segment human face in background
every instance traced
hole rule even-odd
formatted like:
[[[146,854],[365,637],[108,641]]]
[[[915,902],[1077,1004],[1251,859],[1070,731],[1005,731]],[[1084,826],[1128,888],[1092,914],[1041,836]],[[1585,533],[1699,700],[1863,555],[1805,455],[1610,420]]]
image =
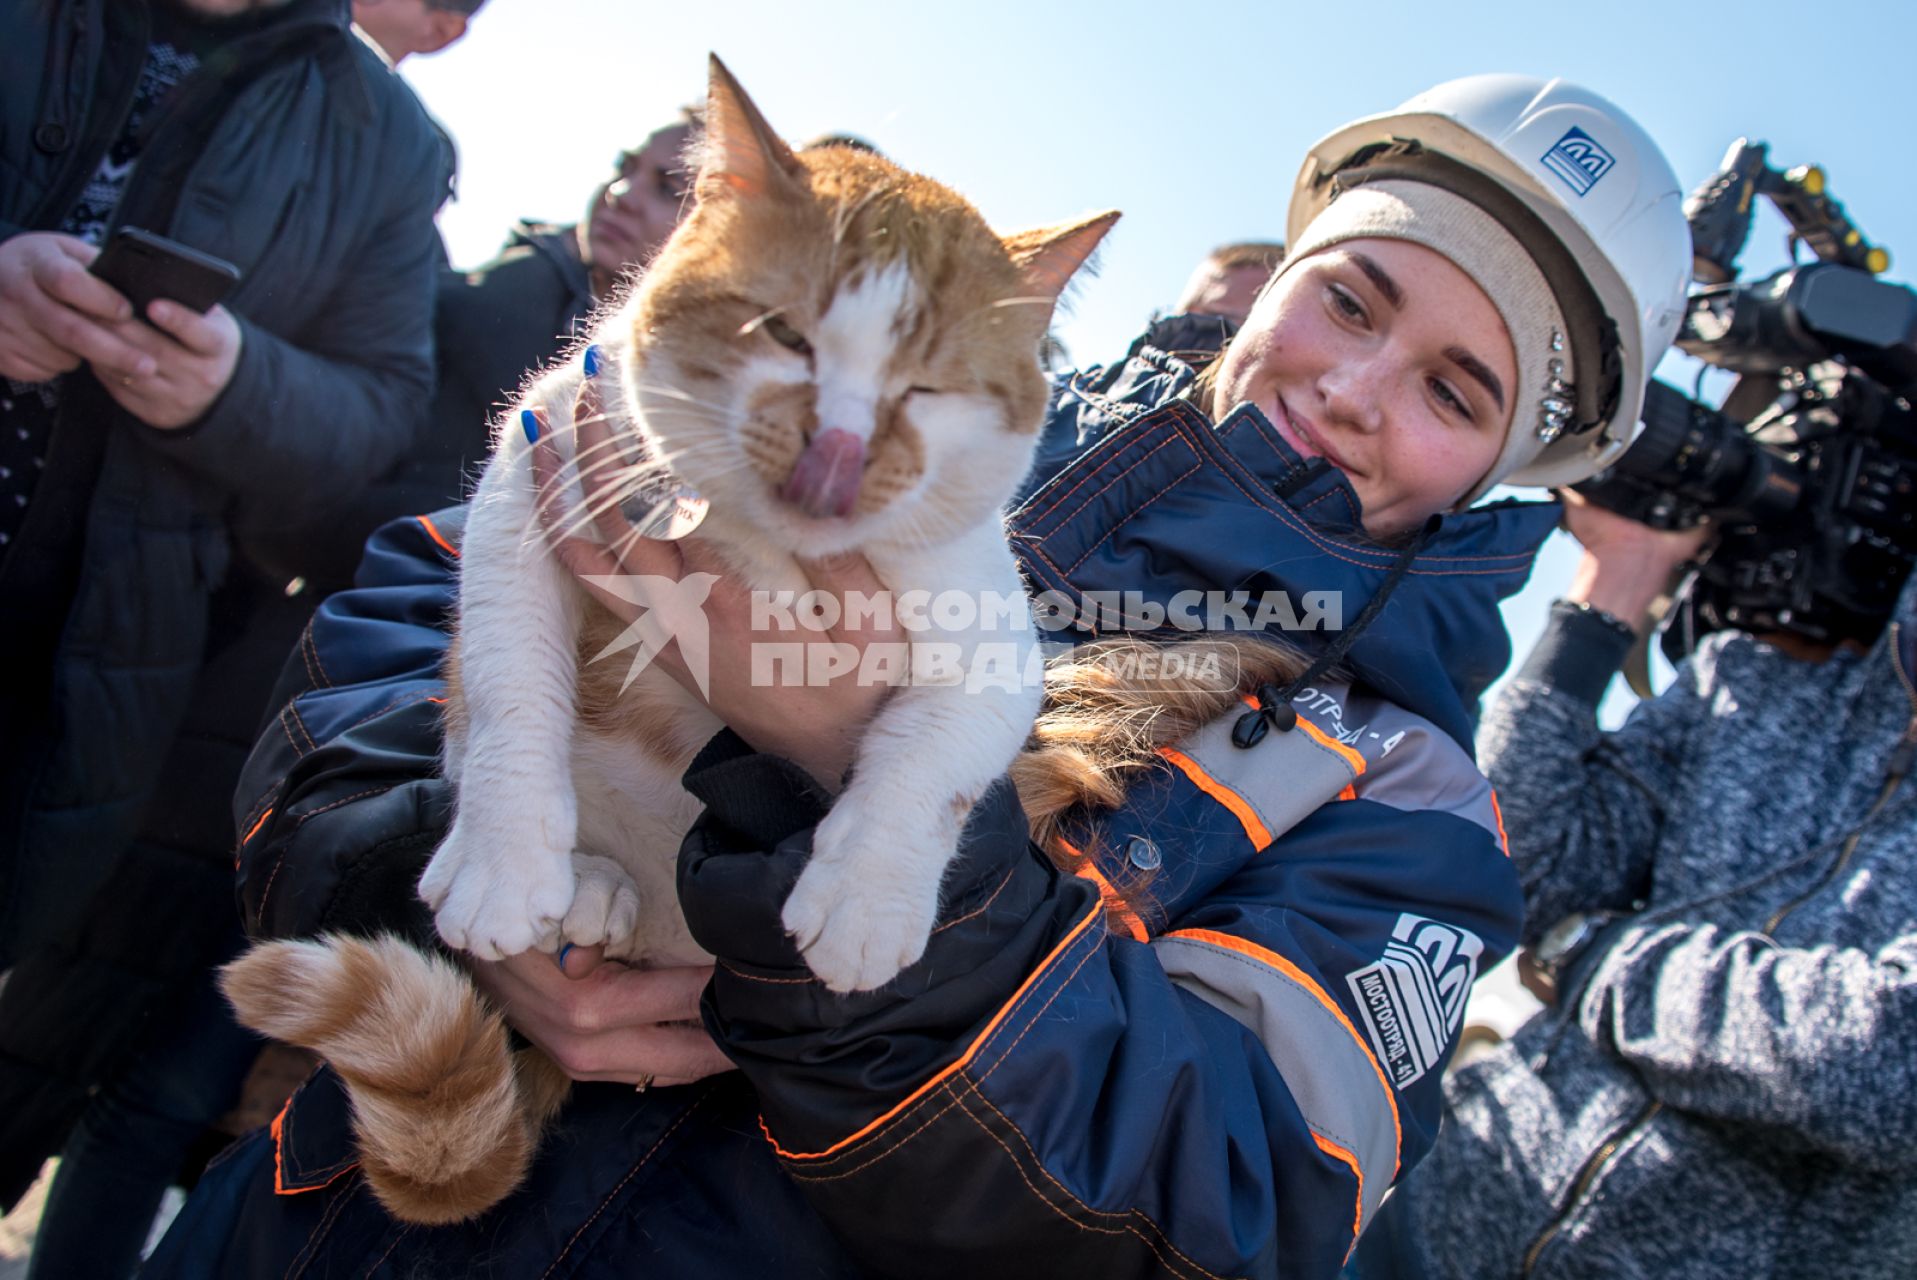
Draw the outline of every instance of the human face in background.
[[[692,175],[683,167],[683,152],[690,136],[686,126],[671,126],[654,132],[640,149],[625,154],[620,173],[596,192],[586,218],[584,244],[586,262],[598,273],[613,279],[632,265],[644,263],[660,247],[676,225],[685,206]]]
[[[435,8],[428,0],[355,0],[352,9],[353,21],[379,45],[395,66],[411,55],[435,53],[453,44],[467,34],[468,16],[456,10]]]
[[[1470,276],[1438,252],[1400,239],[1359,239],[1337,244],[1297,262],[1263,294],[1221,360],[1214,405],[1221,415],[1242,402],[1255,404],[1300,455],[1323,457],[1346,475],[1362,504],[1364,528],[1374,537],[1387,537],[1418,528],[1430,515],[1451,508],[1485,476],[1500,453],[1513,412],[1516,371],[1512,342],[1498,311]]]
[[[1223,266],[1209,259],[1198,267],[1173,310],[1178,313],[1209,315],[1225,317],[1240,325],[1244,324],[1259,292],[1274,270],[1262,265]]]

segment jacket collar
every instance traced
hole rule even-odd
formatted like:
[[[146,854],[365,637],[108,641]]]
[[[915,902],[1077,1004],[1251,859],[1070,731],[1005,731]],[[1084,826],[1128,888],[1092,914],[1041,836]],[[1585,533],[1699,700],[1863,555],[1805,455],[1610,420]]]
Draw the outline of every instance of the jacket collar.
[[[1184,396],[1195,375],[1189,365],[1147,346],[1116,370],[1095,372],[1063,392],[1054,413],[1075,420],[1081,450],[1010,517],[1016,549],[1035,586],[1081,598],[1086,591],[1135,591],[1162,604],[1179,592],[1281,592],[1296,605],[1310,592],[1334,592],[1343,624],[1351,622],[1384,581],[1399,553],[1364,536],[1357,497],[1342,473],[1298,456],[1254,406],[1241,405],[1214,424]],[[1559,521],[1555,502],[1504,502],[1446,515],[1375,621],[1355,642],[1343,664],[1349,675],[1441,727],[1469,752],[1480,698],[1510,661],[1510,643],[1497,604],[1526,583],[1538,548]],[[1326,630],[1292,630],[1277,636],[1309,651],[1327,642]]]

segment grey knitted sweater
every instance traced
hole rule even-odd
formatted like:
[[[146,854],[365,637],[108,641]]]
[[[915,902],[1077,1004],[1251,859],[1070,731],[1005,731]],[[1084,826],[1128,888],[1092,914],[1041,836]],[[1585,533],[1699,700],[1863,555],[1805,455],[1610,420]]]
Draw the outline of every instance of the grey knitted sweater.
[[[1399,1191],[1411,1236],[1430,1250],[1433,1273],[1458,1277],[1917,1277],[1917,781],[1898,779],[1917,743],[1917,694],[1909,676],[1917,590],[1906,587],[1895,626],[1869,652],[1806,665],[1744,635],[1715,635],[1683,668],[1675,685],[1611,734],[1597,729],[1591,685],[1536,659],[1489,708],[1480,739],[1484,766],[1495,783],[1528,903],[1527,944],[1572,912],[1620,913],[1560,974],[1560,999],[1491,1056],[1452,1077],[1441,1138]]]

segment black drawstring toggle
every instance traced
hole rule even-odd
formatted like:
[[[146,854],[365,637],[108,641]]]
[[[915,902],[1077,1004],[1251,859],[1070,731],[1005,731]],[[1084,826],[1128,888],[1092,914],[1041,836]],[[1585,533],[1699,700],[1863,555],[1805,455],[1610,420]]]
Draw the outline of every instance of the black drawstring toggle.
[[[1355,621],[1282,690],[1269,683],[1261,684],[1256,691],[1258,707],[1243,714],[1233,724],[1231,738],[1235,748],[1249,749],[1258,745],[1273,727],[1287,733],[1297,726],[1297,714],[1291,704],[1293,697],[1335,666],[1380,612],[1389,597],[1410,568],[1423,547],[1442,525],[1442,517],[1434,515],[1402,550],[1375,594],[1368,600]]]
[[[1232,741],[1239,749],[1249,749],[1262,741],[1270,729],[1275,727],[1281,733],[1290,731],[1296,727],[1297,715],[1284,692],[1267,682],[1257,689],[1258,708],[1243,713],[1233,725]]]

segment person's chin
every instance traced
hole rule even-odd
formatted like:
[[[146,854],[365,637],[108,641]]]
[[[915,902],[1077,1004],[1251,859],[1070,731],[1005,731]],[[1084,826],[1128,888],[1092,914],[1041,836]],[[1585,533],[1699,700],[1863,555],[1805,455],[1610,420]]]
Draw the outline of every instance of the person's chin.
[[[621,229],[602,227],[594,227],[588,235],[595,262],[609,264],[620,269],[635,256],[638,241],[636,237],[628,234]]]

